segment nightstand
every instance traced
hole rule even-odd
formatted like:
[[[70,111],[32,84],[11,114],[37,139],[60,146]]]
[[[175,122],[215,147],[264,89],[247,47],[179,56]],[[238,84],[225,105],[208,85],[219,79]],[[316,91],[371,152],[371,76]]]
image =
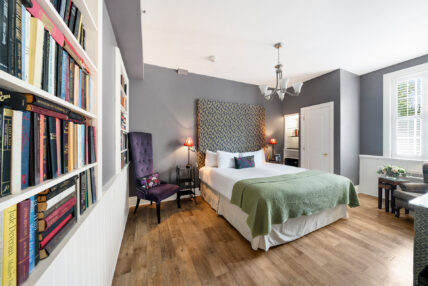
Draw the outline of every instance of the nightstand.
[[[179,198],[180,198],[185,195],[190,195],[190,196],[195,202],[196,204],[196,198],[195,189],[199,187],[198,186],[199,182],[197,174],[198,169],[194,166],[187,167],[185,166],[177,166],[176,169],[176,183],[180,188],[180,189],[177,194],[178,204],[179,209],[181,207]]]

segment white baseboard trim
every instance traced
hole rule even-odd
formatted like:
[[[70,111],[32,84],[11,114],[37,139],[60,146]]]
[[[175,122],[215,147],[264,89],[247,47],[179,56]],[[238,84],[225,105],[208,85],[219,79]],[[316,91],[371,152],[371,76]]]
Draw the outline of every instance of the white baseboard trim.
[[[133,196],[128,198],[128,208],[136,206],[137,201],[137,197],[135,196]],[[172,201],[176,200],[176,196],[174,195],[162,201],[164,202],[168,201]],[[150,203],[150,201],[145,200],[141,200],[143,201],[140,201],[140,206],[145,205],[151,204]],[[200,196],[200,192],[198,187],[195,191],[196,195],[196,196]],[[187,195],[186,197],[188,197]]]

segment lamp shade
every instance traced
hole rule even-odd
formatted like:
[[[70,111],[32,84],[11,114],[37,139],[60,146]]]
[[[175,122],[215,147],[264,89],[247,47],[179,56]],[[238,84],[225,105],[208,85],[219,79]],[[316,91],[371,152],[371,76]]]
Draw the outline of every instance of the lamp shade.
[[[283,90],[287,89],[288,84],[289,80],[289,79],[285,77],[285,78],[280,79],[279,81],[280,89],[285,89]]]
[[[277,143],[277,140],[275,138],[271,138],[269,144],[274,145],[278,144]]]
[[[266,85],[260,85],[259,88],[261,92],[262,95],[265,96],[267,95],[268,91],[268,86]]]
[[[186,146],[190,147],[194,146],[193,141],[191,137],[187,137],[185,141],[184,146]]]
[[[304,83],[301,82],[293,84],[293,88],[296,94],[299,94],[301,91],[301,87],[302,89],[303,84]]]

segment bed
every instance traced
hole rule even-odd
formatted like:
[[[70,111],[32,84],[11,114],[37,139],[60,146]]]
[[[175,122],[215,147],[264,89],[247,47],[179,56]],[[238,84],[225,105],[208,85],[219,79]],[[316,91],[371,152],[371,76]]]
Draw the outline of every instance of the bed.
[[[212,101],[203,99],[197,101],[197,136],[198,147],[197,152],[201,194],[204,199],[218,214],[223,216],[241,235],[251,243],[253,250],[262,249],[266,251],[271,247],[295,240],[309,233],[348,216],[347,203],[339,203],[339,200],[330,207],[308,212],[304,215],[295,215],[283,220],[279,223],[269,220],[269,229],[261,234],[255,233],[254,227],[249,221],[254,219],[255,215],[236,202],[236,187],[244,182],[249,183],[253,180],[274,180],[301,176],[300,180],[304,180],[304,175],[313,171],[284,165],[268,163],[258,164],[254,167],[244,169],[205,167],[205,152],[210,151],[223,150],[229,152],[244,152],[258,150],[266,146],[265,127],[265,112],[262,106]],[[346,183],[348,179],[340,176],[335,176]],[[329,190],[329,185],[324,185],[324,193]],[[243,194],[250,194],[250,189],[241,192]],[[288,188],[293,185],[288,181]],[[334,182],[330,185],[334,189]]]

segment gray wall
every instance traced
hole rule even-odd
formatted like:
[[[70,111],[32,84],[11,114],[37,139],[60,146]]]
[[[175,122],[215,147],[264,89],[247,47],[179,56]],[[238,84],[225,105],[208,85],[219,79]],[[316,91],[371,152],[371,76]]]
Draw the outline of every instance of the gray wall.
[[[115,156],[111,156],[115,153],[115,137],[114,128],[115,124],[114,119],[114,107],[115,93],[114,95],[115,80],[114,76],[115,72],[115,47],[117,47],[117,43],[110,19],[105,3],[104,2],[103,7],[103,70],[102,77],[103,91],[102,98],[103,130],[102,134],[103,146],[102,150],[103,166],[102,170],[103,172],[103,185],[115,174]]]
[[[310,106],[333,101],[334,103],[334,148],[334,170],[336,174],[340,174],[341,169],[340,150],[341,145],[340,134],[340,120],[336,120],[340,117],[340,77],[341,73],[339,69],[331,72],[305,82],[302,88],[300,96],[296,97],[286,95],[283,105],[283,113],[284,115],[296,113],[300,113],[300,108]]]
[[[417,58],[394,65],[385,68],[360,76],[360,106],[361,110],[360,123],[360,154],[375,155],[383,156],[383,75],[392,72],[428,62],[428,55]]]
[[[276,153],[282,153],[283,145],[283,122],[282,105],[277,97],[267,102],[262,96],[257,86],[233,81],[210,77],[191,73],[186,76],[178,75],[175,70],[145,64],[144,80],[130,78],[130,131],[140,131],[152,133],[154,156],[154,169],[160,172],[162,178],[171,182],[175,181],[175,168],[177,164],[182,165],[187,163],[187,149],[183,145],[185,138],[191,136],[196,144],[196,100],[200,98],[231,102],[263,105],[266,109],[266,130],[267,140],[274,136],[279,142],[275,147]],[[196,154],[191,152],[191,161],[196,162]]]
[[[360,108],[359,109],[360,102],[360,81],[359,76],[344,70],[340,70],[340,78],[341,76],[340,87],[341,94],[340,101],[340,155],[340,174],[349,178],[357,185],[359,181],[359,140],[360,136],[359,132],[360,128],[359,126]]]

